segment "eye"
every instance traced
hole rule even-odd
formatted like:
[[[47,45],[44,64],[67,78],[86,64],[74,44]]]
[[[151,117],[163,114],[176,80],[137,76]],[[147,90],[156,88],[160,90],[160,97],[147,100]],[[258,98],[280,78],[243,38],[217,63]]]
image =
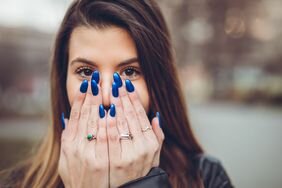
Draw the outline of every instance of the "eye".
[[[75,71],[77,75],[78,73],[81,77],[85,78],[88,77],[92,75],[93,71],[91,67],[83,66],[85,67],[80,67]]]
[[[132,79],[130,80],[134,79],[137,79],[138,77],[138,75],[139,77],[141,73],[138,68],[132,67],[128,67],[126,68],[122,71],[120,75],[125,79]]]

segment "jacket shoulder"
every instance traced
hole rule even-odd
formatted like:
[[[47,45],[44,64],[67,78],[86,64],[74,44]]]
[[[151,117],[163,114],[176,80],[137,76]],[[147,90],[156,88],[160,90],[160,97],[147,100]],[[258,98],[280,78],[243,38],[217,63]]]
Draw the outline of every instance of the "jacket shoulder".
[[[198,161],[198,168],[201,176],[204,182],[205,187],[208,188],[212,188],[216,187],[219,188],[231,188],[235,187],[233,186],[229,177],[220,160],[210,155],[206,154],[202,154],[197,157]]]

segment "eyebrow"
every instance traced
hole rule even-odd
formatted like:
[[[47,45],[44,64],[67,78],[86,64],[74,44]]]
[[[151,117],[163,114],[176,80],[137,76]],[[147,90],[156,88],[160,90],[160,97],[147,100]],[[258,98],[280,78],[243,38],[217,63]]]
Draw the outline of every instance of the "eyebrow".
[[[92,61],[84,58],[79,57],[75,58],[75,59],[71,61],[70,65],[74,65],[72,64],[80,62],[83,63],[90,65],[92,65],[93,67],[93,65],[97,67],[97,64],[93,61]],[[139,61],[137,57],[133,57],[133,58],[128,59],[120,62],[118,65],[118,67],[119,67],[130,64],[136,62],[138,62]]]

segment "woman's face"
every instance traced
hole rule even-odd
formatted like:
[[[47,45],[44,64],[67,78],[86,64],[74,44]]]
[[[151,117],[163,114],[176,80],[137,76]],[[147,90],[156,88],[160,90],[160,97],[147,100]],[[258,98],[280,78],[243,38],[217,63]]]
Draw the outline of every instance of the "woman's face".
[[[81,26],[74,29],[70,37],[67,79],[67,92],[71,107],[72,106],[75,94],[79,91],[81,83],[84,79],[91,80],[91,75],[94,70],[98,70],[100,74],[100,80],[99,84],[101,89],[103,104],[107,110],[110,105],[110,95],[112,94],[111,90],[113,79],[113,73],[118,72],[123,80],[130,79],[134,85],[139,95],[142,105],[148,114],[149,108],[149,97],[147,87],[139,65],[135,43],[127,32],[127,31],[118,27],[112,26],[106,28],[100,29],[85,27]]]

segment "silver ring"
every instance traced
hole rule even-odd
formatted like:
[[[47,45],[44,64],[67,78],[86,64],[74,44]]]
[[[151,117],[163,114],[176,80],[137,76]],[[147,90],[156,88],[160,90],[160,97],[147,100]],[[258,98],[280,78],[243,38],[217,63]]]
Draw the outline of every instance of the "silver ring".
[[[130,133],[126,133],[124,134],[120,134],[120,140],[132,140],[133,138],[133,137]]]
[[[148,126],[143,129],[140,130],[143,132],[145,132],[152,129],[150,126]]]

